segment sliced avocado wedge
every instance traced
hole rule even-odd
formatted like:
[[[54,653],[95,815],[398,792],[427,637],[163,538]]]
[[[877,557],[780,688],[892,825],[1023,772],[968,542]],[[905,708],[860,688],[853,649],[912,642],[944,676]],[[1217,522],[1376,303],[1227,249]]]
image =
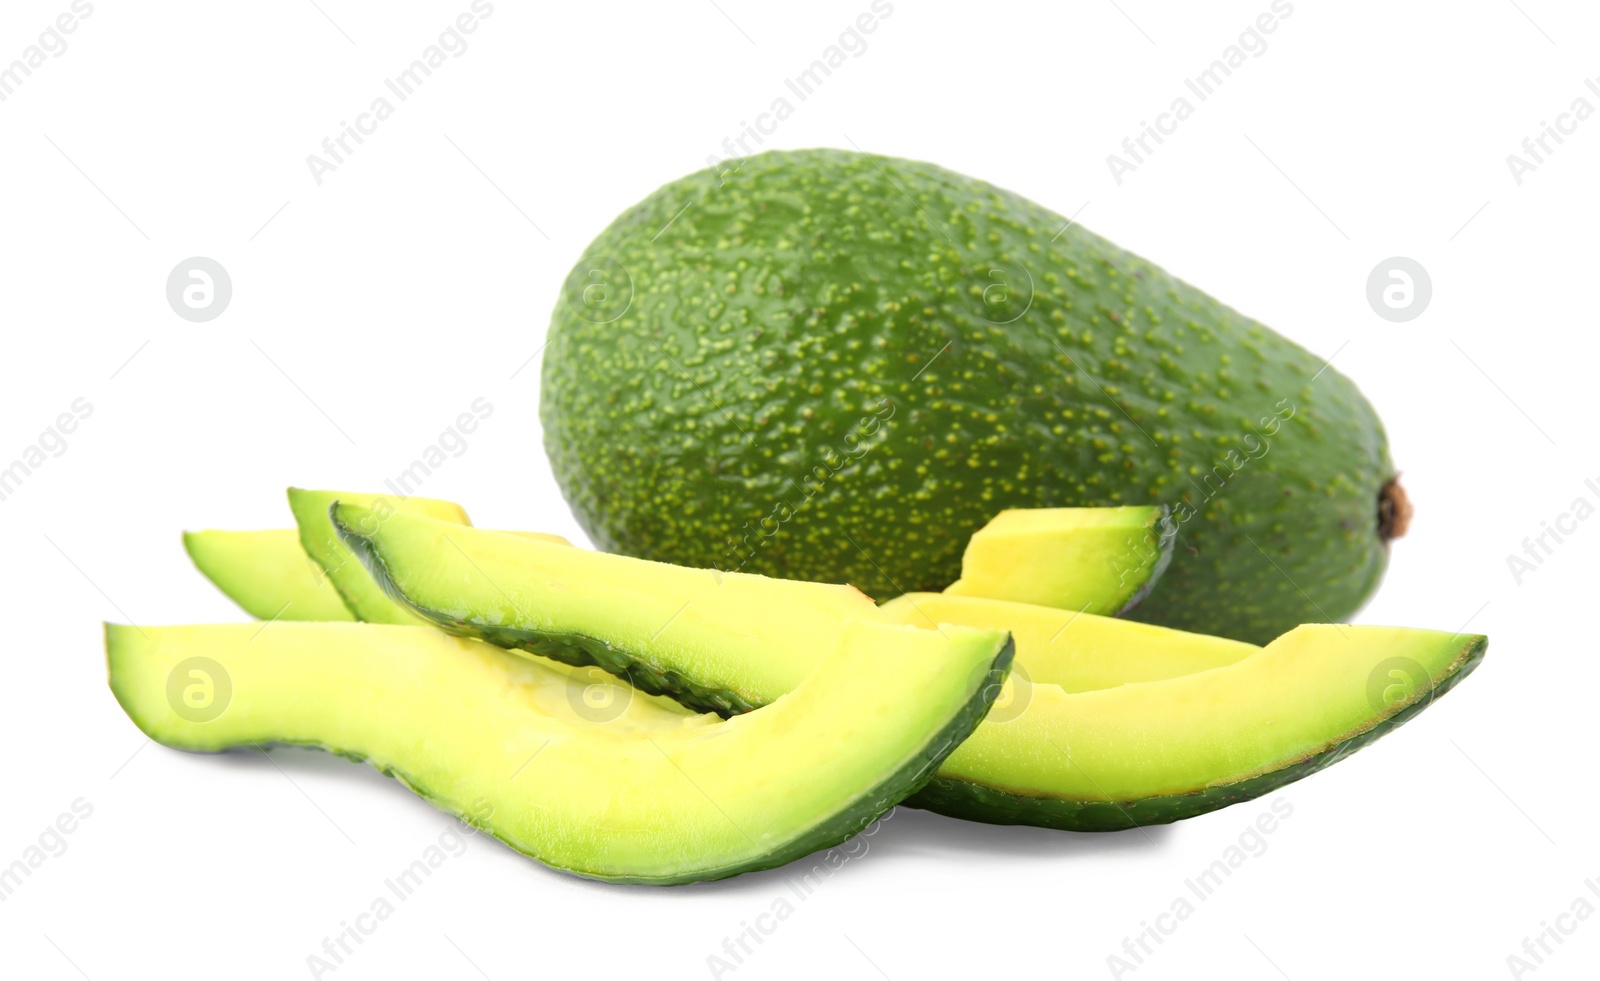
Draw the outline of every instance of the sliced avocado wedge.
[[[919,787],[984,715],[1012,656],[1008,636],[991,631],[950,628],[945,633],[859,621],[840,630],[837,646],[814,674],[776,705],[726,721],[687,712],[641,694],[620,713],[593,713],[571,695],[569,670],[429,629],[358,624],[235,624],[144,628],[107,625],[106,642],[112,691],[128,715],[148,737],[177,749],[208,751],[273,744],[307,745],[366,760],[442,809],[475,824],[524,854],[577,875],[617,882],[671,884],[718,878],[779,865],[847,839]],[[733,635],[708,630],[700,639],[710,650]]]
[[[375,528],[393,514],[419,515],[461,525],[471,525],[466,513],[459,505],[446,501],[415,497],[308,490],[289,488],[288,499],[298,527],[300,542],[305,551],[324,571],[349,611],[359,621],[400,625],[423,625],[425,621],[389,600],[366,573],[334,531],[328,519],[328,509],[336,499],[357,502],[371,509],[366,520]]]
[[[355,619],[318,565],[307,556],[294,529],[250,531],[209,530],[183,533],[184,547],[197,568],[227,596],[253,617],[264,620],[313,621],[350,621]]]
[[[1137,507],[1009,509],[1002,512],[971,536],[963,556],[961,577],[944,590],[949,594],[1022,602],[1114,617],[1128,611],[1149,593],[1172,559],[1177,527],[1165,505]]]
[[[356,620],[322,568],[307,555],[296,528],[253,531],[210,530],[184,533],[185,548],[197,567],[220,591],[257,619],[324,622]],[[505,534],[565,545],[571,542],[559,535],[526,531],[501,531]]]
[[[372,575],[367,584],[447,631],[576,665],[596,664],[652,694],[666,694],[699,710],[728,715],[766,705],[800,684],[827,654],[842,623],[855,618],[885,622],[872,600],[851,587],[695,569],[518,538],[413,515],[380,515],[373,509],[340,500],[332,511],[333,525]],[[710,633],[722,638],[713,648],[705,642]]]
[[[1116,830],[1186,818],[1258,796],[1333,764],[1407,721],[1470,673],[1482,659],[1488,642],[1483,636],[1389,627],[1320,624],[1300,626],[1235,664],[1183,676],[1070,695],[1054,685],[1032,684],[1026,706],[1010,708],[1003,723],[982,725],[911,804],[984,822],[1033,824],[1075,830]]]
[[[936,593],[905,594],[881,605],[880,612],[894,621],[932,629],[943,623],[1011,631],[1018,652],[1012,678],[1017,685],[1032,683],[1058,685],[1068,693],[1098,690],[1128,683],[1165,679],[1231,664],[1260,651],[1261,647],[1229,639],[1038,605]]]

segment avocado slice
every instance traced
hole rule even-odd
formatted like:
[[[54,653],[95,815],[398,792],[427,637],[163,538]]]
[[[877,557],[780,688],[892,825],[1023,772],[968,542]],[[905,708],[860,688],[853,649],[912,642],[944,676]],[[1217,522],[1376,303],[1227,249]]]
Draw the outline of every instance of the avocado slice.
[[[1183,676],[1070,695],[1057,686],[1034,684],[1025,710],[1008,714],[1004,723],[982,726],[946,763],[934,780],[910,803],[976,821],[1041,825],[1072,830],[1098,831],[1172,822],[1256,797],[1333,764],[1409,720],[1475,669],[1488,647],[1485,636],[1391,627],[1316,624],[1298,627],[1235,664]]]
[[[504,535],[415,515],[393,513],[380,518],[372,509],[340,500],[325,519],[372,574],[368,583],[413,614],[451,632],[576,665],[595,664],[652,694],[666,694],[698,710],[733,715],[766,705],[798,685],[817,668],[843,622],[860,619],[887,623],[872,600],[854,588],[682,567]],[[713,651],[701,637],[712,629],[726,635]]]
[[[328,519],[328,509],[335,499],[358,502],[371,509],[366,519],[374,528],[393,514],[418,515],[469,526],[471,521],[460,506],[451,502],[426,498],[311,490],[288,488],[288,499],[297,524],[302,548],[324,571],[354,619],[367,622],[401,625],[424,625],[425,621],[387,599],[335,533]]]
[[[184,548],[200,572],[250,615],[263,620],[314,621],[351,621],[355,619],[321,569],[306,553],[294,528],[252,531],[209,530],[183,533]]]
[[[776,866],[847,839],[918,788],[983,717],[1012,656],[1004,633],[970,629],[937,632],[860,621],[846,626],[816,672],[776,705],[730,720],[698,715],[640,694],[620,714],[587,712],[570,695],[571,671],[430,629],[400,626],[294,623],[105,628],[111,689],[131,720],[153,740],[181,750],[213,751],[273,744],[309,745],[370,762],[441,809],[474,824],[526,855],[576,875],[616,882],[672,884],[719,878]],[[697,640],[712,652],[733,635],[706,627]],[[185,690],[188,681],[209,686],[210,703],[197,707]],[[618,699],[632,696],[627,686],[614,682]]]
[[[1238,662],[1262,650],[1258,646],[1229,639],[1051,607],[943,593],[904,594],[881,605],[880,612],[896,622],[932,629],[943,623],[1011,631],[1018,652],[1011,679],[1017,685],[1050,684],[1071,693],[1097,690],[1131,683],[1176,677]]]
[[[326,572],[306,554],[297,529],[273,529],[256,531],[210,530],[184,533],[185,548],[198,569],[228,597],[256,619],[324,622],[357,620],[332,585]],[[571,542],[559,535],[526,531],[503,531],[498,533],[567,545]]]
[[[672,180],[626,210],[583,251],[552,314],[543,357],[540,413],[553,475],[596,548],[643,558],[812,581],[849,582],[874,595],[940,590],[957,579],[967,539],[1000,509],[1167,504],[1179,526],[1179,542],[1161,585],[1128,615],[1142,621],[1262,643],[1303,622],[1347,619],[1377,587],[1406,510],[1379,415],[1326,353],[1313,353],[1157,266],[1021,195],[929,163],[843,150],[809,149],[760,153]]]
[[[1171,561],[1177,527],[1165,505],[1140,507],[1008,509],[999,514],[971,536],[962,558],[962,576],[944,590],[948,594],[1016,601],[1115,617],[1137,605],[1149,592]]]
[[[910,804],[973,820],[1100,831],[1177,820],[1255,796],[1328,765],[1403,721],[1473,668],[1482,654],[1484,638],[1371,627],[1302,627],[1264,649],[1098,616],[1087,623],[1101,646],[1080,656],[1037,643],[1043,621],[1019,617],[1014,623],[1035,642],[1002,687],[994,711]],[[508,538],[415,516],[395,515],[368,534],[368,510],[341,502],[333,508],[332,523],[389,596],[452,633],[577,664],[597,664],[647,690],[724,714],[775,701],[813,670],[841,622],[872,617],[914,623],[920,598],[879,610],[853,589],[686,568]],[[1111,683],[1119,649],[1129,664],[1147,655],[1153,637],[1195,650],[1150,658],[1150,666],[1123,668],[1155,679],[1073,694],[1036,676],[1025,656],[1041,652],[1040,674],[1078,685]],[[1387,665],[1416,666],[1414,698],[1371,701],[1363,684]],[[716,621],[738,638],[712,651],[695,642],[700,630]],[[596,604],[573,584],[591,580],[617,584],[610,600]],[[967,608],[960,615],[978,617],[971,598],[940,596],[929,601]],[[1221,663],[1206,670],[1173,676],[1165,672]]]

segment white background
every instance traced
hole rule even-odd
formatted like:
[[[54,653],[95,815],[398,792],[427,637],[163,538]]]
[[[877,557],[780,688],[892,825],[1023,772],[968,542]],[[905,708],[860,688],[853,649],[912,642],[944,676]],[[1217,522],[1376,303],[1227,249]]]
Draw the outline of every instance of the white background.
[[[79,797],[94,811],[0,909],[6,977],[289,978],[448,827],[445,817],[364,767],[305,751],[198,758],[147,744],[105,689],[100,620],[154,624],[242,617],[192,570],[178,542],[182,528],[286,526],[285,485],[373,490],[405,468],[478,396],[495,412],[422,491],[465,503],[478,524],[577,533],[540,449],[536,354],[566,271],[594,233],[655,186],[701,166],[868,8],[868,0],[772,5],[743,0],[597,5],[498,3],[469,42],[319,187],[305,162],[469,6],[470,2],[97,3],[68,42],[0,106],[0,296],[4,296],[0,463],[22,452],[79,396],[94,413],[0,508],[7,637],[0,728],[10,772],[0,809],[0,866],[16,858]],[[1600,67],[1600,13],[1556,0],[1410,4],[1298,1],[1268,43],[1119,187],[1105,160],[1268,8],[1268,0],[938,4],[898,0],[867,43],[767,139],[770,147],[842,146],[931,160],[1025,194],[1142,254],[1335,361],[1378,405],[1419,512],[1365,621],[1489,633],[1489,659],[1462,687],[1377,747],[1280,793],[1293,815],[1128,978],[1507,977],[1507,955],[1569,908],[1600,868],[1593,837],[1596,650],[1593,628],[1600,520],[1587,521],[1518,585],[1505,558],[1584,496],[1599,504],[1594,333],[1600,118],[1589,120],[1518,186],[1505,158],[1581,95]],[[549,871],[483,838],[445,865],[331,976],[540,978],[593,975],[712,976],[706,958],[784,895],[796,910],[729,978],[1111,977],[1107,961],[1268,808],[1262,799],[1167,828],[1098,837],[970,824],[901,808],[855,859],[801,903],[780,870],[687,889],[602,886]],[[214,257],[231,272],[235,295],[221,318],[193,325],[168,308],[163,284],[180,259]],[[1409,324],[1380,320],[1364,298],[1368,272],[1395,254],[1418,259],[1433,276],[1432,305]],[[19,56],[69,1],[8,0],[0,12],[0,64]],[[1580,922],[1535,976],[1593,977],[1600,955],[1600,918]]]

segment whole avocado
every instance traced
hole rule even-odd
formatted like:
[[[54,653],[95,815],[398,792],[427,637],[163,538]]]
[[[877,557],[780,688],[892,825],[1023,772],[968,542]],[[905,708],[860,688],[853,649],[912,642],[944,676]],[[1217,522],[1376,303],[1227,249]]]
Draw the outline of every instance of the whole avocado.
[[[1354,384],[1320,358],[1147,262],[1019,195],[927,163],[820,148],[734,159],[667,184],[619,216],[579,258],[553,316],[543,363],[541,418],[555,478],[597,547],[655,560],[801,579],[852,583],[875,597],[941,589],[956,579],[967,538],[1004,508],[1167,503],[1179,531],[1171,567],[1131,618],[1263,644],[1298,623],[1346,620],[1375,589],[1410,509],[1397,485],[1381,421]]]

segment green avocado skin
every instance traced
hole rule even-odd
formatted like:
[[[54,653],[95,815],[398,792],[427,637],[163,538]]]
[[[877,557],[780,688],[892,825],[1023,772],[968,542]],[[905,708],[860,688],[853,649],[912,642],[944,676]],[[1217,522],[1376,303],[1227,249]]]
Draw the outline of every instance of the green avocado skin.
[[[1298,623],[1346,620],[1377,587],[1388,558],[1378,527],[1379,492],[1394,474],[1381,421],[1355,385],[1317,356],[1147,262],[1021,196],[929,164],[836,150],[766,152],[670,182],[621,215],[583,253],[554,312],[543,363],[541,418],[553,471],[580,523],[599,547],[639,557],[789,578],[852,583],[874,597],[942,588],[958,578],[966,539],[1003,508],[1169,504],[1179,532],[1171,567],[1130,618],[1262,644]]]

